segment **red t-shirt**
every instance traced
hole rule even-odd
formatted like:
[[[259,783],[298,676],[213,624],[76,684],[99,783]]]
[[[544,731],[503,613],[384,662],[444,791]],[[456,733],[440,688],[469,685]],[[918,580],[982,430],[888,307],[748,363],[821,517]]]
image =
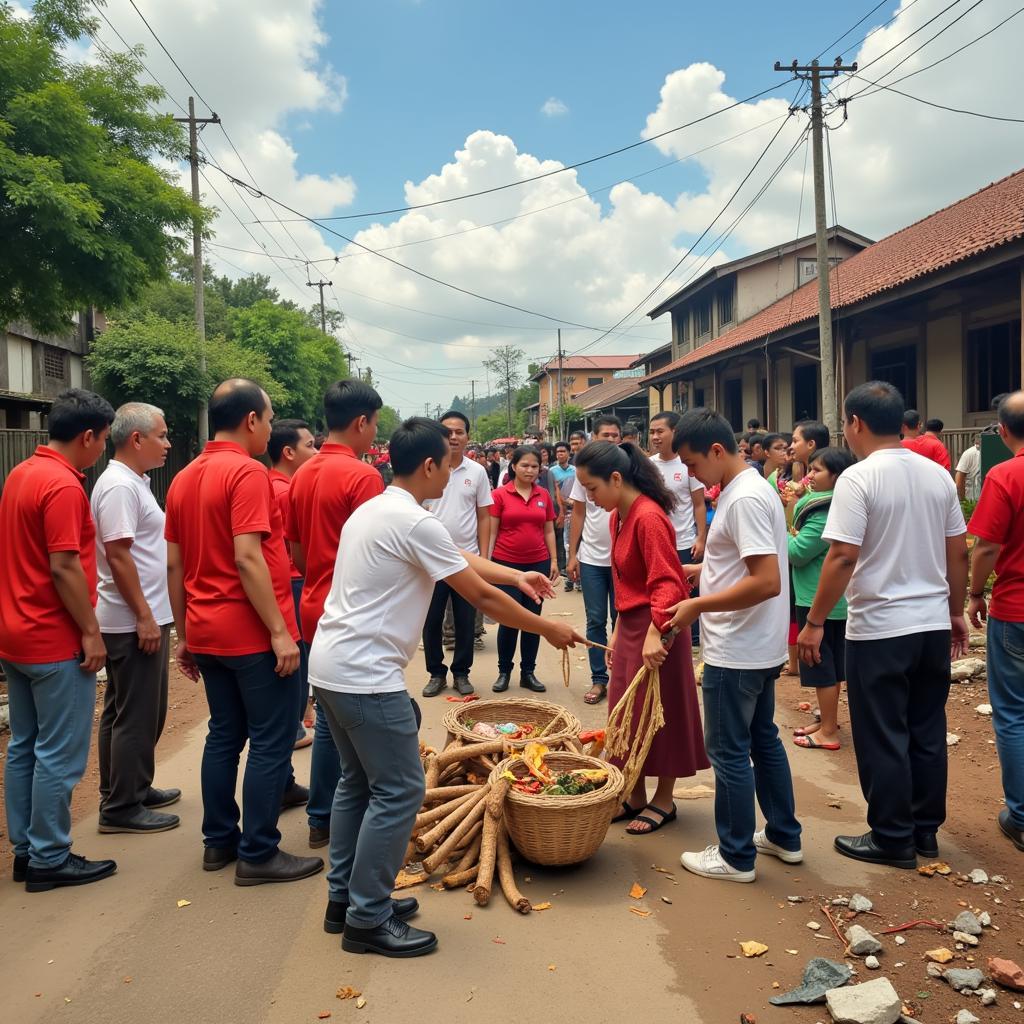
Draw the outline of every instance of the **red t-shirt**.
[[[272,491],[268,470],[233,441],[209,441],[201,454],[174,478],[167,493],[165,538],[180,546],[187,604],[186,635],[188,647],[192,652],[226,657],[258,653],[271,650],[270,634],[245,593],[235,561],[234,536],[255,533],[262,535],[261,550],[269,571],[279,608],[293,639],[298,639],[281,515]]]
[[[286,530],[289,514],[289,492],[292,478],[278,470],[271,469],[269,474],[273,492],[284,525]],[[291,579],[302,579],[302,573],[297,569],[291,556],[289,543],[285,537],[285,546]]]
[[[33,455],[10,471],[0,495],[0,657],[13,663],[40,664],[76,659],[82,650],[82,632],[60,599],[51,575],[49,556],[53,552],[77,551],[87,580],[91,603],[95,608],[97,597],[95,526],[83,484],[84,476],[53,448],[39,446]]]
[[[327,441],[314,458],[303,464],[293,476],[289,493],[289,512],[286,529],[289,540],[301,543],[305,557],[306,573],[300,604],[302,635],[307,644],[312,642],[332,581],[341,533],[345,523],[355,509],[384,490],[383,480],[378,470],[358,459],[351,447]]]
[[[939,439],[929,434],[922,434],[917,437],[903,439],[902,446],[923,456],[930,459],[949,471],[951,467],[951,460],[947,449]]]
[[[986,475],[978,502],[968,527],[969,532],[982,539],[1002,546],[995,567],[997,578],[993,590],[990,612],[997,619],[1010,622],[1024,622],[1024,448],[1016,457],[992,467]]]
[[[540,563],[550,557],[545,538],[545,524],[557,517],[549,492],[534,484],[529,499],[525,501],[517,490],[515,482],[511,481],[493,491],[493,503],[489,508],[489,514],[499,520],[499,530],[492,557],[499,560],[520,564]]]

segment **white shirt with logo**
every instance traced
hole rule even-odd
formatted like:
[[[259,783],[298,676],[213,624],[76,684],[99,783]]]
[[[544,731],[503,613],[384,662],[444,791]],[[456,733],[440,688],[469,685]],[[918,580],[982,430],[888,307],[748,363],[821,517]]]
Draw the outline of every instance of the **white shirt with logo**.
[[[573,483],[569,498],[574,502],[585,502],[585,517],[581,540],[577,554],[578,560],[585,564],[611,567],[611,552],[610,513],[601,508],[594,503],[577,477]]]
[[[943,467],[902,447],[880,449],[848,469],[837,479],[822,538],[857,545],[861,550],[847,591],[848,611],[846,637],[852,640],[873,640],[950,629],[945,540],[966,533],[966,526],[953,480]]]
[[[723,591],[750,576],[744,558],[761,555],[773,555],[778,558],[781,587],[780,594],[746,609],[701,613],[700,621],[705,664],[723,668],[746,669],[773,669],[782,665],[788,657],[789,597],[788,537],[783,506],[776,491],[756,470],[748,468],[740,473],[721,491],[716,511],[708,530],[700,587],[701,593],[707,596]]]
[[[695,477],[691,476],[678,455],[668,460],[663,459],[658,453],[650,458],[660,472],[666,486],[677,502],[669,517],[676,532],[676,547],[678,551],[688,551],[698,539],[691,492],[702,491],[705,487]]]
[[[167,545],[164,536],[165,515],[152,493],[149,476],[138,474],[123,463],[112,459],[95,484],[91,499],[92,511],[96,526],[97,574],[97,620],[102,632],[127,633],[136,631],[137,619],[118,589],[106,557],[105,543],[128,539],[133,541],[130,552],[136,567],[143,595],[158,625],[163,626],[173,622],[167,584]]]
[[[333,579],[309,653],[309,680],[313,685],[343,693],[386,693],[405,690],[404,670],[417,650],[435,583],[468,567],[466,562],[439,518],[419,506],[410,493],[393,485],[355,510],[342,531]]]
[[[451,470],[449,479],[441,498],[425,502],[423,507],[440,519],[458,548],[479,555],[477,510],[493,504],[492,491],[487,471],[476,462],[464,457],[459,466]]]

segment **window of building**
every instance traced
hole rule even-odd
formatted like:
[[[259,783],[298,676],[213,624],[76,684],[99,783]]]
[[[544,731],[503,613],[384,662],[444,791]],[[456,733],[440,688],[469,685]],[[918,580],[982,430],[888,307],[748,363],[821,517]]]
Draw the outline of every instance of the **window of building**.
[[[680,344],[684,344],[690,342],[690,316],[689,309],[685,309],[678,320],[679,326],[678,332]]]
[[[695,336],[700,337],[710,333],[712,328],[712,313],[711,300],[707,299],[699,303],[695,309]]]
[[[966,350],[969,412],[982,412],[990,410],[993,396],[1013,389],[1021,379],[1021,320],[968,330]]]
[[[724,381],[724,416],[730,423],[734,431],[743,430],[742,383],[741,377]]]
[[[727,288],[718,294],[719,324],[723,325],[732,322],[734,314],[734,295],[731,283]]]
[[[905,345],[871,351],[870,364],[870,379],[886,381],[896,387],[904,398],[905,408],[917,408],[917,349],[915,345]]]
[[[694,408],[701,408],[705,407],[705,389],[697,387],[698,388],[694,388]]]
[[[819,382],[818,363],[794,365],[793,374],[793,421],[798,422],[802,420],[817,420],[819,416],[818,406],[819,400]]]
[[[587,386],[588,388],[596,386],[604,382],[603,377],[587,377]]]
[[[60,349],[48,345],[44,346],[43,357],[43,366],[44,376],[54,380],[63,381],[65,374],[65,365],[64,352]]]

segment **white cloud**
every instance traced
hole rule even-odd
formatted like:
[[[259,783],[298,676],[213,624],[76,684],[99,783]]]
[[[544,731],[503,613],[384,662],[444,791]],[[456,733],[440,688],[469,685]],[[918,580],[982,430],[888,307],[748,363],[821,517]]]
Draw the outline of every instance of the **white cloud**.
[[[550,97],[545,102],[540,109],[543,114],[548,117],[555,117],[565,115],[569,113],[569,108],[565,102],[555,97]]]

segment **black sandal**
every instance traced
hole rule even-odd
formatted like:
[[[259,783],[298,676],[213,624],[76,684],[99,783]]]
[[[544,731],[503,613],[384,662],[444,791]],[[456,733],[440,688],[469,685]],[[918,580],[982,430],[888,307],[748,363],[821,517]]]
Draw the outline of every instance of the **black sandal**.
[[[611,823],[615,823],[623,821],[632,820],[638,816],[645,808],[643,806],[636,808],[631,807],[626,801],[622,801],[623,813],[622,813],[611,819]]]
[[[672,808],[670,812],[666,812],[652,804],[648,804],[644,809],[655,813],[660,816],[661,820],[657,821],[649,816],[643,815],[638,815],[632,820],[643,822],[651,827],[646,831],[639,832],[626,830],[629,835],[648,835],[657,831],[665,825],[677,819],[677,811],[676,806],[673,802]]]

